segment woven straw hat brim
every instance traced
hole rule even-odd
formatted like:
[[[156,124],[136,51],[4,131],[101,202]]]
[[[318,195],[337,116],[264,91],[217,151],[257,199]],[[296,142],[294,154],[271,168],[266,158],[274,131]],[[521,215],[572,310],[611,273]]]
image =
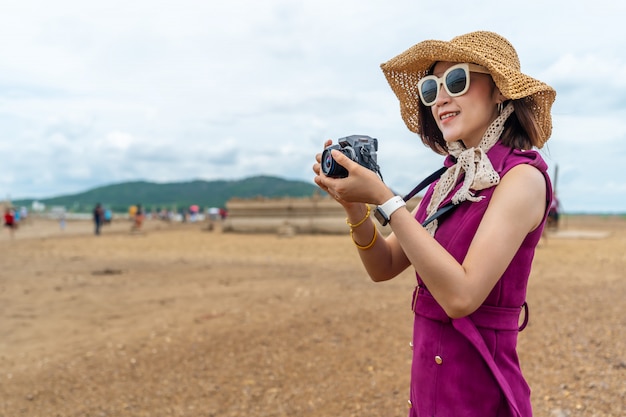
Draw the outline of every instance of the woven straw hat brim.
[[[413,132],[421,134],[419,119],[420,106],[417,82],[426,75],[433,64],[439,61],[475,63],[488,69],[496,85],[504,96],[510,99],[519,99],[526,98],[531,101],[531,107],[541,130],[541,142],[534,145],[541,149],[552,133],[551,107],[556,97],[556,91],[545,83],[524,74],[520,70],[519,60],[516,52],[508,41],[499,35],[491,32],[476,32],[460,36],[450,41],[427,40],[417,44],[385,63],[381,67],[392,89],[400,101],[401,115],[407,126]]]

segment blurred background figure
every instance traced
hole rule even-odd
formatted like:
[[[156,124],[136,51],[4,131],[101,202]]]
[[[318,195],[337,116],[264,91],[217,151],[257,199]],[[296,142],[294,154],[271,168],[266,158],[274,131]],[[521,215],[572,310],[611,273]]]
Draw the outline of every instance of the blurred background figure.
[[[22,224],[26,224],[28,220],[28,211],[27,207],[23,206],[21,206],[19,210],[21,222]]]
[[[95,228],[95,235],[100,235],[101,229],[101,227],[104,221],[104,212],[102,207],[100,203],[97,203],[94,209],[93,213],[93,217]]]
[[[144,219],[144,215],[143,210],[141,204],[136,204],[138,205],[131,207],[131,209],[134,207],[134,213],[132,217],[131,217],[134,221],[132,226],[131,227],[131,232],[136,232],[141,230]]]
[[[106,224],[110,224],[112,221],[112,211],[110,208],[106,208],[104,211],[104,223]]]
[[[215,207],[211,207],[207,210],[208,216],[208,222],[207,229],[209,230],[213,230],[216,226],[217,222],[220,218],[220,215],[219,208]]]
[[[198,205],[191,205],[189,208],[189,219],[192,223],[197,221],[198,219],[200,208]]]
[[[560,212],[561,207],[555,191],[553,195],[553,199],[549,208],[547,221],[546,228],[552,229],[554,230],[558,229],[559,218]]]
[[[59,221],[59,226],[61,231],[64,231],[66,226],[66,216],[65,211],[61,211],[58,215]]]
[[[17,223],[15,222],[15,218],[14,211],[12,208],[8,207],[6,209],[5,207],[4,220],[4,225],[9,231],[11,238],[15,237],[14,236],[14,232],[17,227]]]

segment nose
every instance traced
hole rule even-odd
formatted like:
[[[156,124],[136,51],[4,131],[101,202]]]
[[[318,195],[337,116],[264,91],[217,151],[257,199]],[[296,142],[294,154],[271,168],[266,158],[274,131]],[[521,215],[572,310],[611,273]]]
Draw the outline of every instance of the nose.
[[[435,105],[441,105],[447,103],[450,99],[450,97],[447,92],[443,85],[443,82],[440,82],[438,88],[438,93],[435,101]]]

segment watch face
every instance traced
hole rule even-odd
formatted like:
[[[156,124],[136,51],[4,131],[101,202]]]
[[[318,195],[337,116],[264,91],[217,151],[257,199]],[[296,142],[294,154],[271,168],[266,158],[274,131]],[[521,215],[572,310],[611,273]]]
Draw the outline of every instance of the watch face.
[[[382,211],[380,207],[377,207],[375,212],[374,213],[375,218],[377,219],[382,226],[386,226],[388,224],[389,220],[384,212]]]

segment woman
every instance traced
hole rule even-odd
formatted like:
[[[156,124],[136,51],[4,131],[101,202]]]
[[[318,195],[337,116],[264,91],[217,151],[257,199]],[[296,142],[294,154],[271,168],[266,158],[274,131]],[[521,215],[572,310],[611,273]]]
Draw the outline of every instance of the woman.
[[[520,315],[529,316],[525,296],[534,251],[542,233],[552,193],[545,163],[533,147],[541,148],[552,133],[550,109],[556,94],[550,86],[521,73],[517,52],[506,39],[492,32],[475,32],[455,37],[450,42],[429,40],[419,43],[381,66],[400,103],[401,115],[408,128],[419,135],[424,143],[438,153],[447,156],[444,163],[447,170],[432,184],[413,214],[406,210],[404,199],[394,194],[375,173],[333,149],[332,157],[349,172],[347,178],[330,178],[320,172],[320,153],[314,166],[315,182],[343,205],[352,237],[366,270],[374,281],[385,281],[393,278],[409,267],[415,268],[418,284],[411,303],[415,313],[409,416],[531,416],[530,390],[522,375],[516,351]],[[378,218],[391,227],[392,233],[384,239],[370,217],[370,204],[375,205]],[[441,207],[450,207],[452,211],[432,221]]]

